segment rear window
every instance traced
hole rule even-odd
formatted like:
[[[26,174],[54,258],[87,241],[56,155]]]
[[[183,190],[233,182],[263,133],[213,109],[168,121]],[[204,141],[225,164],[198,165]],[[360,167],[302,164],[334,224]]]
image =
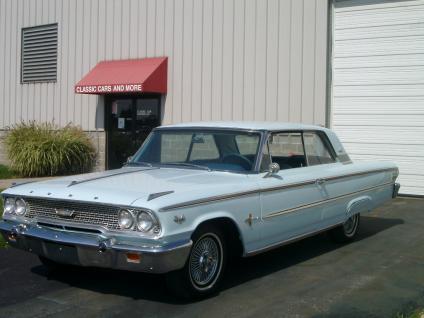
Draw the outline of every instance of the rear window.
[[[314,132],[306,132],[303,134],[305,145],[305,149],[308,165],[312,166],[315,165],[326,164],[336,162],[332,155],[328,148],[326,143],[325,143],[320,135]]]

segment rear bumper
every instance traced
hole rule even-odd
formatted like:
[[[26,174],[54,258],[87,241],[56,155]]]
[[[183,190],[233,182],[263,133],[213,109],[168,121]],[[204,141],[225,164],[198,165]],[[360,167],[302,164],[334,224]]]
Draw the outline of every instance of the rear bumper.
[[[392,197],[395,198],[398,196],[399,188],[400,190],[400,185],[399,183],[395,183],[393,187],[393,190]]]
[[[0,232],[9,244],[13,247],[34,253],[60,263],[84,266],[101,267],[134,271],[156,273],[164,273],[183,268],[189,254],[192,242],[188,240],[169,243],[141,240],[137,243],[124,241],[115,237],[107,237],[103,235],[63,231],[30,224],[22,224],[12,221],[0,221]],[[134,259],[135,254],[139,256]]]

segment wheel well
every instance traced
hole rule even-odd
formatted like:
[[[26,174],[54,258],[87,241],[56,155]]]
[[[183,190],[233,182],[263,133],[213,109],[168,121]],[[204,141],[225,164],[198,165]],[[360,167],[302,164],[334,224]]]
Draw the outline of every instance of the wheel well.
[[[201,227],[207,224],[209,225],[213,225],[224,231],[223,232],[227,240],[226,241],[233,253],[233,255],[241,256],[244,252],[244,248],[242,242],[241,234],[239,230],[234,221],[227,217],[221,217],[204,221],[198,225],[196,229],[193,233],[194,233]]]

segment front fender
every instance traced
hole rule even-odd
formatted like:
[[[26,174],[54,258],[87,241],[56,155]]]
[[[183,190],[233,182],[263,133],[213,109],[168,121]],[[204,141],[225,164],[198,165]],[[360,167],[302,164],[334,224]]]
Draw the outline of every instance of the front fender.
[[[192,236],[192,235],[201,224],[206,222],[224,218],[230,221],[234,224],[237,229],[240,238],[244,246],[244,237],[241,229],[237,221],[232,214],[226,211],[215,211],[205,214],[201,214],[196,216],[192,218],[188,218],[182,213],[174,216],[178,217],[182,217],[186,220],[182,224],[178,224],[174,219],[176,226],[172,225],[172,230],[168,228],[165,234],[166,235],[176,236],[177,232],[184,233],[184,237],[188,238]]]
[[[179,235],[190,237],[200,224],[209,221],[221,218],[225,218],[229,220],[234,224],[238,231],[239,236],[245,250],[249,250],[255,247],[254,245],[260,243],[260,223],[259,218],[261,214],[259,196],[255,194],[251,196],[207,204],[189,207],[184,209],[176,209],[171,211],[161,212],[158,213],[162,226],[164,237]],[[251,215],[258,218],[256,222],[249,224],[245,220]]]
[[[194,232],[199,226],[201,224],[208,221],[213,221],[211,220],[222,218],[226,218],[232,221],[237,228],[240,234],[241,230],[235,219],[229,212],[223,211],[215,211],[207,214],[201,215],[200,215],[193,220],[192,225],[192,231]]]

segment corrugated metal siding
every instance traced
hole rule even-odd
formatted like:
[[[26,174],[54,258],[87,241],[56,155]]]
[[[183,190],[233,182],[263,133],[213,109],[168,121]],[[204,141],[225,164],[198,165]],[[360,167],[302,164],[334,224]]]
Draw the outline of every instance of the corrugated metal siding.
[[[0,0],[0,129],[22,120],[54,121],[62,126],[71,121],[88,130],[95,129],[97,104],[102,105],[102,100],[95,96],[73,94],[73,85],[100,60],[169,56],[168,92],[165,102],[164,123],[197,120],[281,120],[325,124],[327,32],[328,1],[324,0],[115,0],[13,0]],[[57,22],[59,31],[57,83],[20,84],[20,28]]]
[[[400,169],[401,193],[424,195],[424,1],[378,1],[335,1],[334,23],[332,127],[337,131],[351,157],[355,160],[387,160],[396,162]]]
[[[22,29],[22,43],[21,72],[21,80],[23,83],[36,82],[43,82],[56,81],[57,77],[57,46],[58,30],[56,22],[55,24],[51,24],[32,27]]]

